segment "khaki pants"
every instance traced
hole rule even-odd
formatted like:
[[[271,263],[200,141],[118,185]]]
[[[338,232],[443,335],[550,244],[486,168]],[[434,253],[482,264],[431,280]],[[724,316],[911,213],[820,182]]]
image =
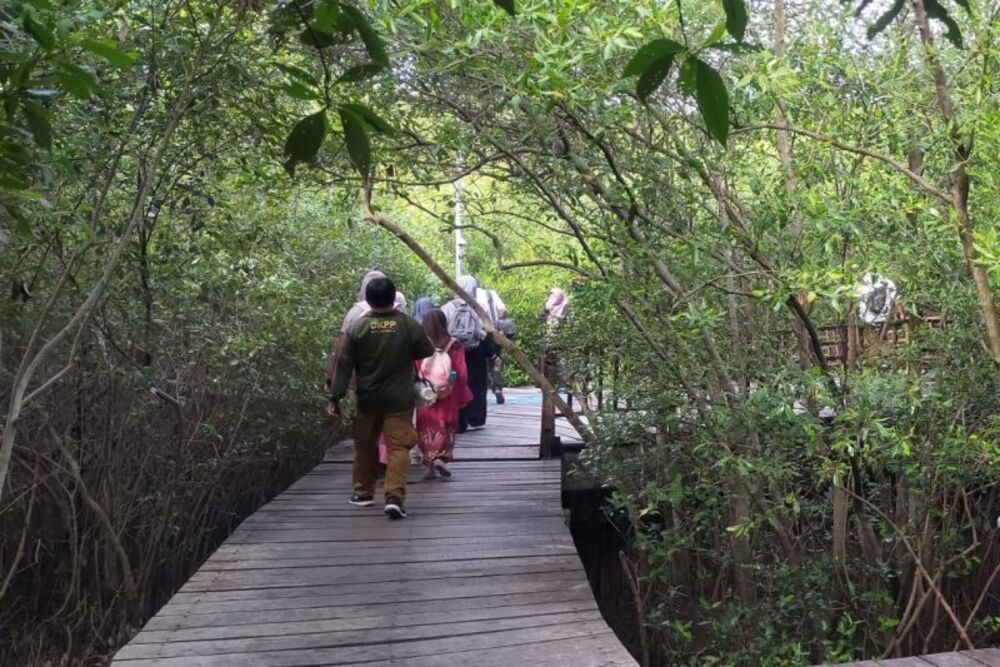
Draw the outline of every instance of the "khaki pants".
[[[405,411],[385,414],[359,412],[354,420],[355,448],[353,467],[354,491],[360,495],[374,495],[379,463],[378,448],[379,435],[384,435],[388,452],[388,459],[385,483],[385,496],[397,496],[401,500],[405,498],[409,466],[409,450],[417,443],[417,435],[413,425],[413,408]]]

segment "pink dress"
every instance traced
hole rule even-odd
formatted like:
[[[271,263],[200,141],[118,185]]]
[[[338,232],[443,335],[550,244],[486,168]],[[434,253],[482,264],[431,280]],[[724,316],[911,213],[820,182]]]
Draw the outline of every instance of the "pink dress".
[[[468,374],[465,358],[465,351],[459,343],[453,340],[449,352],[453,369],[457,375],[455,386],[449,395],[430,406],[417,408],[416,413],[416,427],[418,434],[418,446],[424,457],[424,463],[429,466],[435,458],[442,458],[446,461],[451,461],[459,419],[459,410],[471,401],[473,397],[468,384]],[[388,454],[383,437],[379,439],[379,457],[382,464],[387,464]],[[419,372],[421,362],[417,361],[414,366],[415,372]]]
[[[423,454],[425,463],[428,467],[435,459],[451,460],[455,444],[455,437],[459,422],[459,410],[471,401],[473,397],[468,384],[468,373],[465,358],[465,351],[457,341],[453,341],[449,350],[453,370],[457,373],[457,379],[452,391],[447,397],[439,399],[432,405],[418,408],[416,412],[416,427],[418,435],[418,446]]]

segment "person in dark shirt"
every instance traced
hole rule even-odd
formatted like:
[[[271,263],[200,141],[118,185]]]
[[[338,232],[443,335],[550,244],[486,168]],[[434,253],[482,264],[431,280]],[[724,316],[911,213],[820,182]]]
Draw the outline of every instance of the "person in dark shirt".
[[[367,285],[365,296],[371,310],[347,328],[331,386],[329,413],[338,418],[340,414],[339,403],[346,394],[352,376],[356,376],[358,411],[354,424],[355,444],[353,471],[354,492],[349,501],[352,505],[366,507],[373,504],[379,462],[377,445],[380,435],[384,435],[389,452],[385,484],[385,513],[391,518],[403,518],[407,515],[404,505],[409,464],[409,451],[417,441],[413,420],[415,404],[413,362],[431,356],[435,349],[419,324],[409,316],[394,309],[396,288],[389,278],[376,278]]]

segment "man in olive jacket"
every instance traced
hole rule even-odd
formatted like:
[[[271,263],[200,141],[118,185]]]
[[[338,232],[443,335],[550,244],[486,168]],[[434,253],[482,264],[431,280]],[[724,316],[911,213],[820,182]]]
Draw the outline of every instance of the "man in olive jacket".
[[[431,356],[435,349],[419,324],[409,316],[394,309],[396,288],[389,278],[376,278],[367,285],[365,296],[371,310],[347,328],[342,350],[335,369],[330,398],[330,414],[340,417],[339,401],[345,396],[351,377],[355,374],[358,411],[354,424],[355,446],[353,469],[354,492],[349,501],[352,505],[364,507],[373,505],[378,466],[378,442],[380,435],[384,435],[388,451],[388,462],[385,483],[385,513],[392,519],[406,518],[404,503],[409,466],[409,450],[416,444],[417,438],[413,423],[415,403],[414,388],[414,361]]]

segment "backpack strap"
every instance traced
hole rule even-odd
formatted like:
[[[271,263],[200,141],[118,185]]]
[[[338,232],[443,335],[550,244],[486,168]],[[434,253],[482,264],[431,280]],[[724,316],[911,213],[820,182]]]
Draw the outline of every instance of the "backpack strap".
[[[487,299],[491,323],[495,325],[497,321],[497,315],[495,307],[493,295],[494,293],[492,290],[486,289],[485,290],[487,294]]]

